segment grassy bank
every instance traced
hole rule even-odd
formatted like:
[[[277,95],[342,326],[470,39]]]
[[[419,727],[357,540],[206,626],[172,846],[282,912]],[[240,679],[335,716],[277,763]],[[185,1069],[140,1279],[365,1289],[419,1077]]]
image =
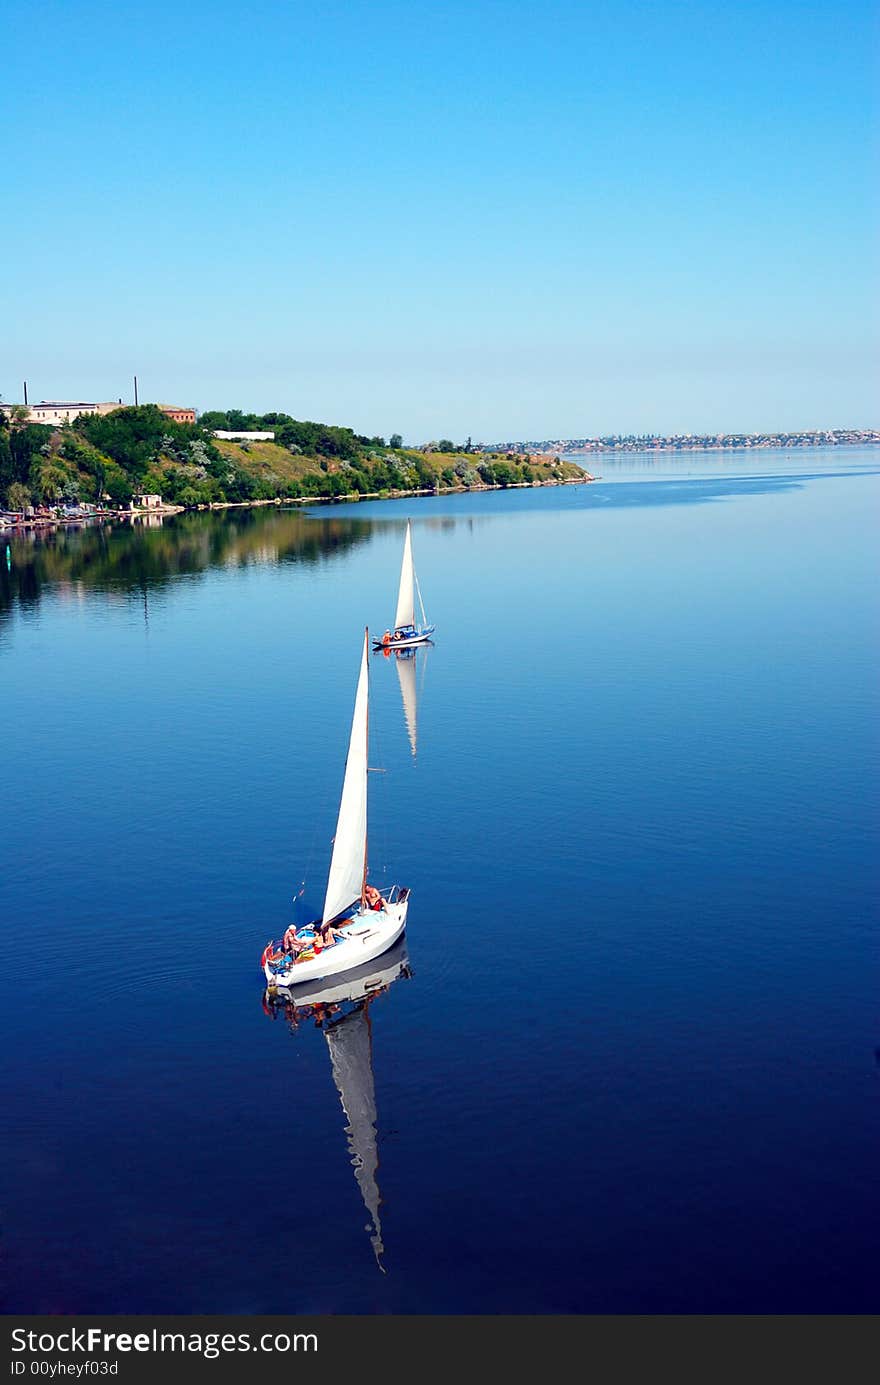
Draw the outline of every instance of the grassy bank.
[[[153,405],[119,409],[105,416],[80,416],[59,429],[31,423],[14,411],[0,413],[0,504],[17,511],[33,506],[85,502],[125,507],[140,494],[159,495],[165,504],[186,508],[277,500],[319,500],[551,483],[583,478],[578,465],[553,457],[530,458],[502,453],[478,453],[445,445],[411,449],[356,435],[352,430],[294,420],[285,415],[264,415],[253,421],[276,431],[275,441],[234,441],[215,438],[202,419],[197,425],[175,424]],[[226,422],[228,415],[204,416]]]

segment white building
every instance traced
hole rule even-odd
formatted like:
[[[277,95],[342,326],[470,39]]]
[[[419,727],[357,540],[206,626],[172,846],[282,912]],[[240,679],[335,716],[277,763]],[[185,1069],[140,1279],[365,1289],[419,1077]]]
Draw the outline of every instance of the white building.
[[[223,440],[246,441],[274,441],[274,431],[240,431],[214,430],[213,436]]]
[[[95,415],[104,415],[123,407],[121,400],[109,402],[43,401],[28,407],[28,422],[53,426],[59,426],[65,422],[72,421],[78,414]],[[17,406],[5,403],[2,407],[7,410]]]

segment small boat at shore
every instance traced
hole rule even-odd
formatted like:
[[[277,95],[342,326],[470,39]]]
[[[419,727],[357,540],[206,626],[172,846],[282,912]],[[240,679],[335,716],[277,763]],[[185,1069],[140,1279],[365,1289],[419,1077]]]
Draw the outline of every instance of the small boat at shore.
[[[436,627],[428,624],[413,561],[411,529],[411,521],[407,520],[397,606],[393,630],[387,630],[381,640],[373,640],[374,651],[410,648],[429,641]],[[415,599],[417,593],[423,622],[419,625],[415,624]]]
[[[365,632],[345,774],[322,916],[294,932],[290,928],[282,941],[269,941],[263,951],[260,962],[269,988],[290,988],[340,974],[371,961],[391,947],[405,930],[410,889],[395,885],[383,895],[367,884],[367,798],[368,772],[369,632]]]

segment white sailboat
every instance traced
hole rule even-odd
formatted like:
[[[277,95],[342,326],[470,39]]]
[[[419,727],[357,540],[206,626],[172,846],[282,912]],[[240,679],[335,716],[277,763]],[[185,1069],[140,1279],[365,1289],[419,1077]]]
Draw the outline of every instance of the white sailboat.
[[[374,649],[402,649],[429,641],[436,627],[428,625],[414,564],[412,550],[411,521],[407,520],[397,605],[393,630],[387,630],[381,640],[374,640]],[[422,620],[420,625],[415,624],[415,600],[417,594]]]
[[[369,633],[365,632],[345,774],[322,917],[298,931],[288,943],[269,941],[260,962],[269,986],[292,987],[342,973],[372,960],[388,949],[404,931],[408,907],[409,888],[395,886],[369,904],[367,878],[367,822],[369,674],[368,663]]]

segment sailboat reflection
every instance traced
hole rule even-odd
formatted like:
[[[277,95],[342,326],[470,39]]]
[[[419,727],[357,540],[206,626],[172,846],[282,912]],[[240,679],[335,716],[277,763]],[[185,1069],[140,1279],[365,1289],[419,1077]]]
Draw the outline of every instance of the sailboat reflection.
[[[369,1006],[398,979],[411,977],[405,935],[382,956],[332,983],[266,989],[263,1000],[264,1011],[273,1018],[283,1015],[293,1032],[308,1019],[323,1030],[330,1055],[332,1075],[347,1122],[345,1129],[350,1159],[361,1195],[371,1221],[366,1225],[378,1267],[384,1272],[380,1215],[381,1199],[377,1176],[379,1163],[375,1087],[372,1060],[372,1030]]]
[[[397,668],[405,721],[412,755],[415,759],[417,752],[418,662],[421,657],[421,685],[423,690],[428,653],[428,648],[433,647],[433,641],[427,640],[420,647],[401,650],[390,650],[386,649],[382,651],[385,658],[393,658]]]

